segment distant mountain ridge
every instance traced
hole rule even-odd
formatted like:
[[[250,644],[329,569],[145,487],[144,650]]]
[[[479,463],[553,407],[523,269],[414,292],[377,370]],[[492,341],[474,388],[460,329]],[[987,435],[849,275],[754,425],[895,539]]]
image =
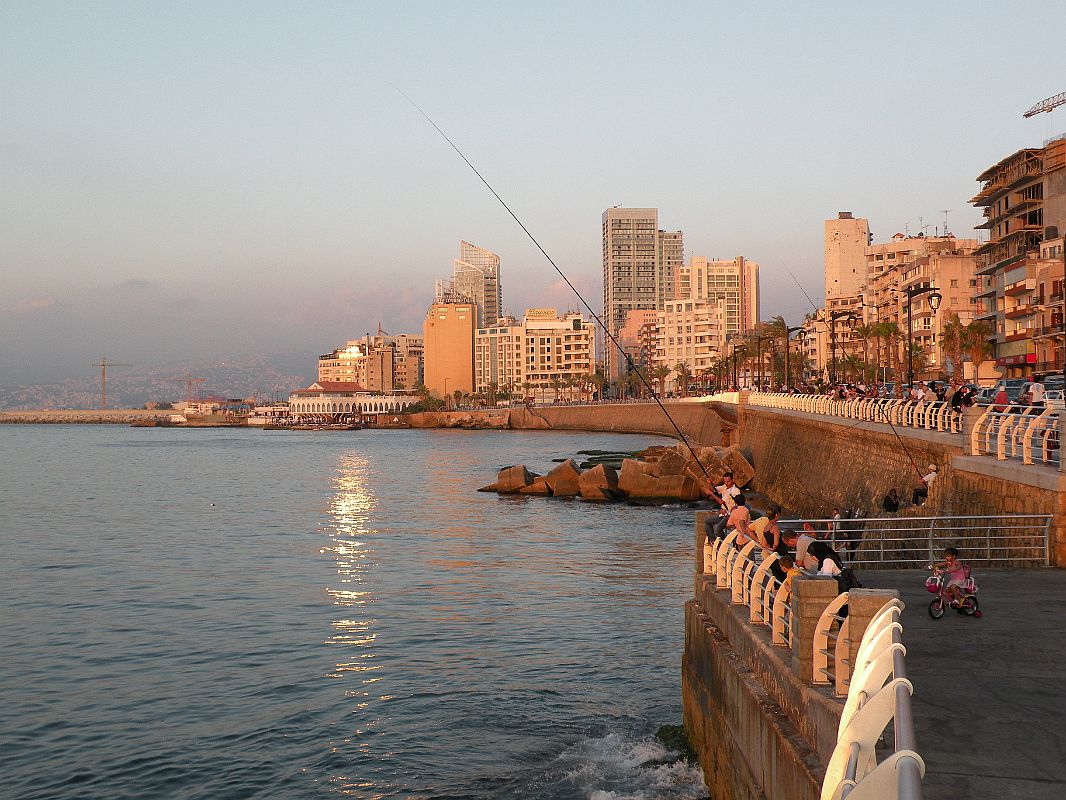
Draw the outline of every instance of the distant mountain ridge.
[[[109,408],[138,408],[149,402],[172,402],[186,399],[186,375],[205,380],[193,385],[193,397],[216,396],[230,398],[287,399],[289,391],[308,385],[313,379],[313,375],[295,373],[277,365],[288,360],[291,371],[291,358],[258,354],[208,363],[194,363],[157,366],[148,369],[135,367],[117,368],[108,371],[107,404]],[[10,411],[44,409],[70,410],[99,408],[101,399],[100,372],[83,375],[53,383],[30,384],[18,386],[0,386],[0,410]]]

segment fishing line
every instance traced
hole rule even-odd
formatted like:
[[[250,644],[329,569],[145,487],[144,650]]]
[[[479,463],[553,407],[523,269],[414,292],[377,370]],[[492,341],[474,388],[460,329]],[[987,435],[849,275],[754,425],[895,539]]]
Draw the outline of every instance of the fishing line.
[[[481,181],[508,213],[547,260],[580,301],[589,314],[599,325],[608,339],[625,359],[631,371],[635,372],[692,456],[707,479],[713,484],[711,477],[686,437],[655,393],[654,389],[640,370],[635,369],[632,358],[628,355],[600,317],[596,314],[580,292],[541,245],[537,239],[470,160],[426,112],[409,96],[394,84],[389,84],[415,108],[444,139]]]

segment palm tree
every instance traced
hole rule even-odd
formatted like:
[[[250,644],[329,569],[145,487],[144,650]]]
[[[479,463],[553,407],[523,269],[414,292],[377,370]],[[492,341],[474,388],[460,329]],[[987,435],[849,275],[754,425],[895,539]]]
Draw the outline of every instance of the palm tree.
[[[865,381],[869,382],[873,379],[870,373],[870,349],[871,339],[875,338],[876,325],[864,324],[855,327],[851,329],[852,337],[860,339],[863,347],[862,372]]]
[[[683,397],[687,397],[690,383],[693,377],[692,371],[685,362],[680,362],[674,367],[674,371],[677,377],[676,386],[677,384],[679,394]]]
[[[979,368],[982,363],[994,354],[994,347],[990,340],[993,334],[992,329],[984,322],[980,320],[973,320],[966,327],[964,345],[968,350],[974,369],[973,380],[976,384],[979,374]]]
[[[672,369],[665,364],[658,364],[649,372],[653,382],[658,382],[660,398],[665,397],[666,389],[666,378],[672,373]]]
[[[589,381],[593,387],[594,391],[598,390],[601,397],[608,382],[606,376],[598,370],[589,376]]]

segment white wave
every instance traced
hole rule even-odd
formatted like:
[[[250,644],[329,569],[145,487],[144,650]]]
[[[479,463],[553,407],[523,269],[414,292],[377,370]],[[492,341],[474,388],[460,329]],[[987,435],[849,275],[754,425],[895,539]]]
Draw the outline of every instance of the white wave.
[[[656,763],[678,756],[654,739],[630,740],[613,734],[605,737],[583,740],[564,751],[557,759],[557,764],[565,774],[564,782],[571,786],[575,795],[594,800],[697,800],[708,797],[700,767],[680,761],[662,764]]]

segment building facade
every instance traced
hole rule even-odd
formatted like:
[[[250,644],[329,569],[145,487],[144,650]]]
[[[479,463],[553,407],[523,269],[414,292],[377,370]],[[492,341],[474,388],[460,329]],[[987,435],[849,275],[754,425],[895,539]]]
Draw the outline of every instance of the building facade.
[[[472,393],[474,389],[473,353],[477,314],[477,305],[458,293],[446,289],[441,291],[427,312],[423,329],[424,351],[424,384],[430,392],[439,397],[451,395],[456,391]]]
[[[723,315],[724,327],[723,335],[736,335],[754,328],[760,317],[759,265],[740,255],[731,260],[712,260],[699,256],[694,256],[687,267],[682,269],[678,283],[681,290],[678,299],[706,301],[710,305],[720,306]]]
[[[701,299],[667,300],[662,311],[658,312],[655,333],[655,364],[670,367],[673,371],[667,380],[668,391],[678,392],[679,377],[675,371],[679,365],[687,366],[693,379],[700,379],[711,372],[712,366],[723,351],[725,339],[725,319],[721,303]]]
[[[357,421],[363,416],[401,412],[418,401],[420,397],[399,393],[384,393],[371,391],[350,382],[318,381],[306,388],[292,392],[289,398],[289,415],[295,422],[320,421]]]
[[[527,309],[522,319],[507,318],[499,320],[499,325],[477,330],[474,350],[475,384],[478,391],[490,393],[494,390],[506,393],[519,393],[547,403],[565,397],[576,397],[588,391],[588,378],[595,372],[595,325],[574,311],[559,316],[555,308]]]
[[[453,270],[452,283],[454,291],[474,302],[477,307],[477,328],[487,327],[495,324],[502,314],[502,292],[500,276],[500,260],[499,255],[465,241],[460,241],[460,258],[453,260]]]
[[[983,186],[970,203],[982,209],[985,220],[979,227],[988,231],[989,240],[978,248],[980,288],[977,316],[990,326],[997,367],[1008,377],[1024,377],[1036,372],[1039,359],[1037,340],[1039,295],[1036,291],[1042,241],[1058,239],[1066,228],[1066,137],[1051,140],[1042,148],[1025,148],[1014,153],[982,172],[977,179]]]
[[[391,336],[380,331],[376,336],[368,334],[362,339],[348,341],[346,346],[318,357],[318,381],[355,383],[372,391],[389,392],[399,390],[411,391],[422,381],[424,344],[421,336],[406,334]]]
[[[604,210],[601,221],[603,272],[603,296],[604,322],[613,337],[617,337],[630,311],[639,310],[659,311],[666,299],[674,297],[683,261],[683,235],[681,231],[667,232],[659,229],[657,208],[622,208]],[[624,372],[625,359],[616,352],[608,340],[605,344],[604,358],[608,379],[618,380]]]
[[[839,212],[836,219],[826,220],[824,224],[824,264],[826,301],[840,297],[857,296],[867,282],[866,265],[866,249],[871,243],[868,219],[854,217],[852,212]]]
[[[1034,338],[1036,354],[1035,371],[1043,374],[1066,369],[1066,307],[1064,307],[1064,290],[1066,267],[1064,252],[1064,236],[1046,240],[1041,244],[1039,261],[1036,266],[1036,285],[1038,312]]]

